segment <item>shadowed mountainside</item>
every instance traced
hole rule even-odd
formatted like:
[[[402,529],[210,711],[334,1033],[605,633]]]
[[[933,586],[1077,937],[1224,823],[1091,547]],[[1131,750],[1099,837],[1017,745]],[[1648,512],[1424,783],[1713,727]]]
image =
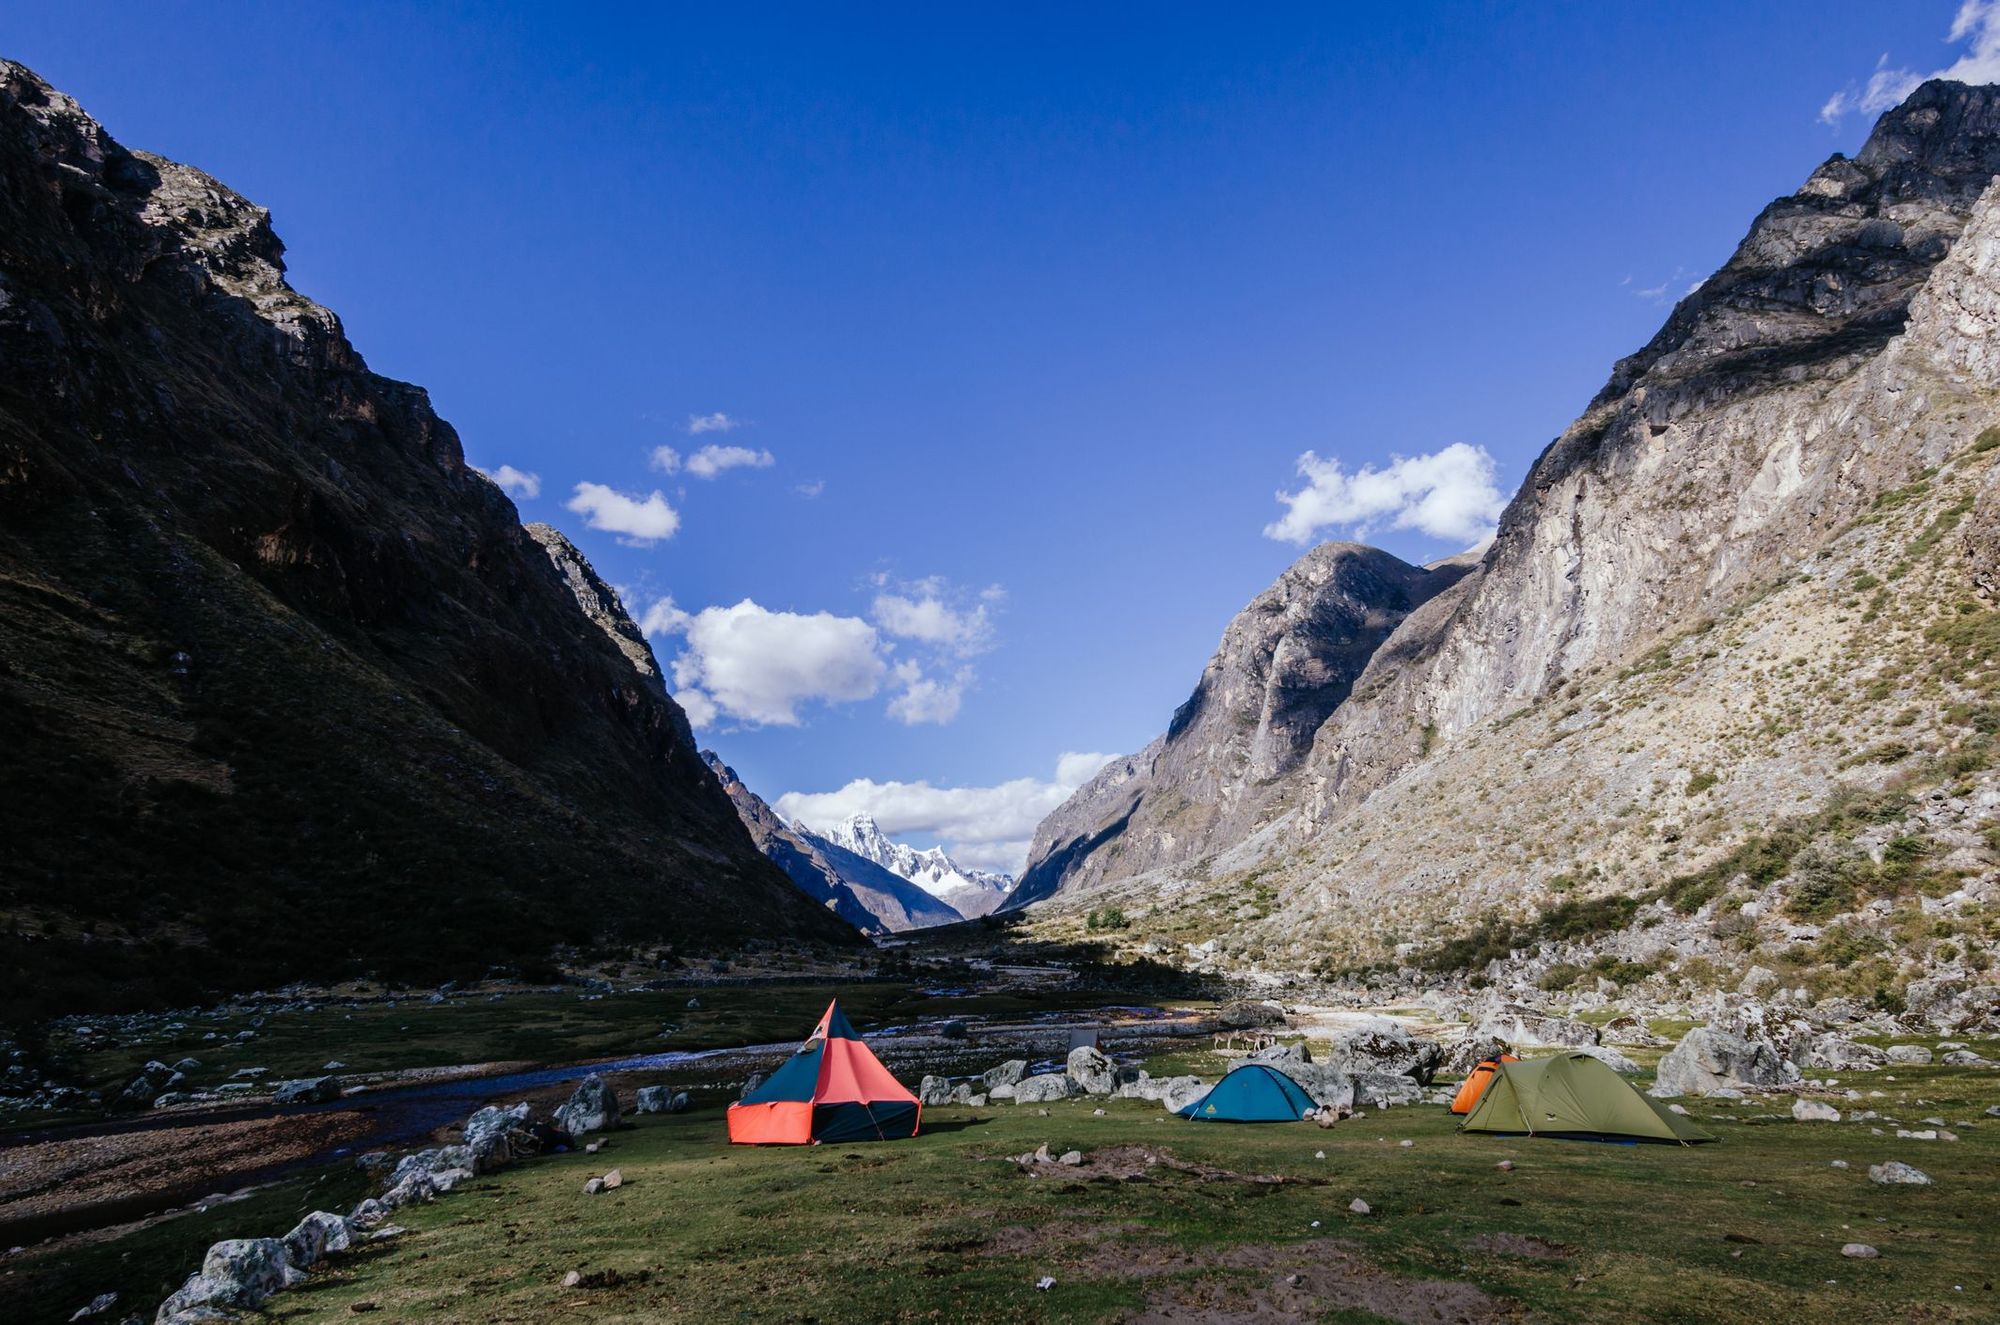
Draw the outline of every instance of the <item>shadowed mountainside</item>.
[[[545,961],[556,945],[643,941],[720,946],[755,937],[851,944],[854,930],[802,896],[757,851],[706,767],[643,639],[573,546],[547,527],[525,529],[500,489],[465,464],[457,437],[418,388],[371,374],[331,313],[290,290],[268,214],[197,170],[119,146],[75,104],[17,64],[0,62],[0,749],[0,958],[15,975],[6,1009],[108,1007],[365,970],[411,979]]]

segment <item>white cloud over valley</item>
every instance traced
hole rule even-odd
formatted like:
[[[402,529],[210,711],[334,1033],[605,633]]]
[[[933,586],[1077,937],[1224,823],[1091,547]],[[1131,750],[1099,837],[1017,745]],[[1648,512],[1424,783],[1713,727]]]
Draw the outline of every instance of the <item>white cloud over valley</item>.
[[[686,472],[693,477],[711,479],[732,468],[768,468],[775,464],[775,458],[770,451],[731,445],[709,444],[687,457],[684,463]]]
[[[1866,81],[1852,82],[1832,95],[1821,108],[1819,119],[1829,124],[1837,124],[1850,113],[1878,114],[1896,107],[1924,82],[1933,79],[1947,79],[1973,84],[2000,83],[2000,0],[1962,0],[1945,40],[1953,45],[1969,43],[1953,63],[1925,74],[1890,62],[1891,58],[1885,51]]]
[[[672,536],[679,527],[680,517],[660,491],[654,490],[643,497],[618,491],[605,485],[591,482],[579,482],[565,505],[568,510],[583,515],[589,528],[614,533],[633,546],[645,546]]]
[[[985,787],[938,787],[925,780],[880,782],[860,777],[833,791],[820,793],[786,792],[773,803],[780,815],[818,829],[861,813],[872,815],[884,832],[894,837],[907,837],[920,847],[942,842],[952,856],[968,866],[1018,873],[1024,864],[1036,825],[1115,756],[1098,753],[1064,752],[1056,761],[1054,779],[1024,777]]]
[[[742,422],[719,410],[705,415],[688,415],[686,430],[689,435],[698,435],[714,432],[728,433],[742,426]]]
[[[1299,457],[1296,470],[1307,482],[1296,491],[1276,494],[1286,513],[1262,531],[1269,538],[1301,545],[1316,541],[1327,530],[1344,530],[1361,539],[1377,528],[1406,529],[1469,546],[1491,536],[1504,505],[1493,458],[1485,449],[1460,442],[1426,455],[1394,458],[1385,468],[1366,465],[1350,473],[1338,458],[1322,458],[1310,450]]]
[[[507,494],[517,500],[538,498],[541,490],[541,480],[537,473],[519,470],[508,464],[503,464],[492,470],[480,470]]]

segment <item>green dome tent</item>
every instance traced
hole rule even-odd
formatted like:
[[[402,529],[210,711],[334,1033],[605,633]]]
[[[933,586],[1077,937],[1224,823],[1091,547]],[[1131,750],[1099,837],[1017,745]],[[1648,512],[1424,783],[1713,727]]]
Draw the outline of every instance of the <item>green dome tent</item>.
[[[1640,1140],[1688,1143],[1711,1141],[1715,1138],[1643,1094],[1596,1057],[1579,1053],[1529,1061],[1503,1062],[1459,1131],[1604,1140]]]
[[[1240,1122],[1297,1122],[1317,1107],[1303,1089],[1288,1076],[1264,1064],[1242,1064],[1233,1069],[1205,1095],[1179,1110],[1181,1116],[1194,1120]]]

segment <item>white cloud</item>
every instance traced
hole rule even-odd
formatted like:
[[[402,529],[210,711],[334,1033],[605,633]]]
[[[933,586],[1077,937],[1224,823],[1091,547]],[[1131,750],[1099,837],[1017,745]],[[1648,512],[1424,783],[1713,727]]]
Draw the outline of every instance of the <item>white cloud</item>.
[[[784,817],[820,830],[860,812],[872,815],[884,832],[894,837],[911,836],[925,846],[943,841],[950,855],[971,866],[1017,872],[1023,867],[1035,827],[1080,785],[1115,756],[1064,752],[1057,760],[1054,780],[1025,777],[986,787],[938,787],[925,780],[877,782],[868,778],[855,779],[835,791],[820,793],[787,792],[773,806]]]
[[[1433,537],[1469,544],[1490,536],[1505,502],[1496,484],[1494,460],[1483,448],[1456,442],[1432,454],[1395,458],[1385,469],[1367,465],[1349,474],[1338,459],[1323,459],[1310,450],[1299,458],[1296,468],[1307,484],[1296,492],[1275,494],[1287,513],[1262,531],[1269,538],[1305,545],[1330,528],[1351,528],[1357,538],[1366,537],[1370,527],[1414,529]]]
[[[671,664],[677,693],[697,691],[719,714],[760,725],[799,726],[801,706],[811,702],[844,703],[870,698],[879,691],[888,672],[876,630],[858,618],[771,611],[747,599],[731,607],[710,607],[690,615],[658,602],[648,609],[641,626],[650,634],[677,633],[685,636],[686,648]]]
[[[493,470],[480,470],[505,492],[517,500],[539,498],[542,483],[538,474],[517,469],[505,463]]]
[[[1833,125],[1852,112],[1876,114],[1895,108],[1925,81],[1937,78],[1976,84],[2000,83],[2000,0],[1964,0],[1956,12],[1946,39],[1948,44],[1971,43],[1952,64],[1927,74],[1889,64],[1890,56],[1884,52],[1865,84],[1851,84],[1832,95],[1821,108],[1819,119]]]
[[[644,546],[673,535],[680,523],[680,517],[659,491],[655,490],[643,498],[620,492],[601,484],[580,481],[566,505],[568,510],[585,516],[588,527],[620,535],[621,540],[636,546]]]
[[[874,598],[871,613],[876,624],[889,635],[939,647],[959,657],[971,656],[991,648],[993,631],[988,609],[1005,595],[996,585],[975,596],[957,589],[939,576],[911,582],[893,582],[885,576],[876,576],[877,587],[886,589]]]
[[[826,485],[824,480],[811,480],[794,486],[793,491],[802,498],[809,500],[815,499],[823,493]]]
[[[742,421],[734,418],[721,411],[717,411],[704,415],[688,415],[686,430],[689,435],[699,435],[712,432],[726,433],[743,426]]]
[[[715,724],[719,716],[719,710],[713,701],[699,689],[688,688],[675,691],[674,697],[683,709],[691,725],[696,728],[708,728]]]
[[[768,468],[775,463],[774,457],[769,450],[756,450],[740,446],[709,444],[685,459],[686,473],[699,478],[712,479],[728,469],[741,467]]]
[[[681,466],[681,455],[673,446],[661,445],[653,450],[649,459],[649,466],[654,470],[671,475],[678,472]]]
[[[888,705],[888,716],[906,725],[947,724],[957,718],[965,691],[975,675],[971,668],[959,668],[947,678],[928,677],[915,663],[899,663],[893,672],[904,688]]]
[[[678,633],[685,629],[690,619],[687,613],[680,610],[670,596],[658,599],[649,605],[639,619],[638,624],[641,632],[650,637],[659,638]]]

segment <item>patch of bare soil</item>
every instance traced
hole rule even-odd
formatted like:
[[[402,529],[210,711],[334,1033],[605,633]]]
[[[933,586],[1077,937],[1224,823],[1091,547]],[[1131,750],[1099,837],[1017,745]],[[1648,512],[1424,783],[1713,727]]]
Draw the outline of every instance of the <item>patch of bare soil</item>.
[[[1480,1234],[1466,1243],[1469,1249],[1481,1252],[1546,1260],[1561,1260],[1573,1254],[1572,1248],[1530,1235],[1502,1232]]]
[[[1325,1185],[1327,1180],[1275,1174],[1248,1174],[1181,1159],[1168,1150],[1135,1144],[1106,1147],[1087,1153],[1078,1164],[1066,1165],[1046,1155],[1046,1149],[1013,1159],[1030,1176],[1096,1181],[1142,1182],[1152,1180],[1160,1171],[1191,1176],[1204,1181],[1222,1181],[1264,1185]]]
[[[162,1127],[40,1142],[9,1148],[0,1159],[0,1230],[21,1231],[57,1218],[76,1220],[90,1210],[103,1210],[109,1220],[117,1210],[173,1192],[196,1198],[207,1193],[219,1174],[243,1175],[280,1167],[368,1135],[367,1119],[356,1112],[338,1110],[176,1127]]]
[[[1493,1299],[1470,1283],[1417,1279],[1391,1274],[1370,1264],[1353,1248],[1330,1239],[1295,1244],[1246,1246],[1186,1257],[1188,1274],[1157,1285],[1140,1311],[1128,1318],[1137,1325],[1198,1322],[1202,1325],[1288,1325],[1319,1321],[1335,1311],[1358,1311],[1411,1325],[1456,1325],[1466,1322],[1527,1319],[1516,1306]]]
[[[1401,1277],[1373,1266],[1351,1245],[1328,1239],[1286,1244],[1254,1244],[1230,1248],[1190,1250],[1143,1234],[1140,1224],[1064,1220],[1001,1228],[982,1248],[985,1255],[1030,1258],[1053,1275],[1158,1281],[1132,1322],[1216,1325],[1286,1325],[1318,1321],[1338,1310],[1360,1311],[1411,1325],[1458,1325],[1462,1322],[1527,1321],[1526,1313],[1466,1283]]]

